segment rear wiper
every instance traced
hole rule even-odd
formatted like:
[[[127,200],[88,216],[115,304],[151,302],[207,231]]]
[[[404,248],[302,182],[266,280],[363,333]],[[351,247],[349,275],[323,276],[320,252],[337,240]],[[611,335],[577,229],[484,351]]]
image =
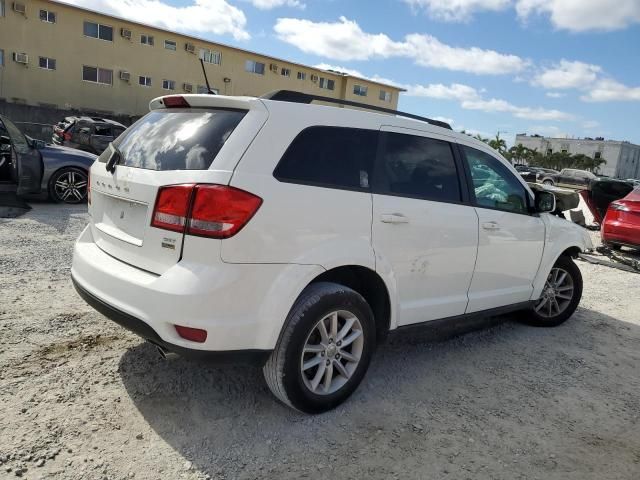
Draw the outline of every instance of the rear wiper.
[[[112,149],[112,153],[105,167],[107,171],[114,175],[116,167],[119,163],[121,159],[121,152],[110,142],[110,146]]]

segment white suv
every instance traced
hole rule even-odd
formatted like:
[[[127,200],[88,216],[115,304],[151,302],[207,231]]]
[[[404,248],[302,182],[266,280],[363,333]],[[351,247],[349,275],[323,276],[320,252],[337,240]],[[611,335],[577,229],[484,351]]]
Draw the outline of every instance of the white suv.
[[[536,325],[554,326],[566,320],[578,306],[582,290],[582,276],[570,257],[593,246],[585,230],[548,212],[555,210],[555,199],[550,192],[533,193],[507,161],[485,144],[451,130],[445,123],[366,111],[309,104],[313,96],[280,92],[269,99],[204,95],[167,96],[152,100],[149,113],[112,143],[90,170],[90,222],[76,242],[71,275],[77,290],[86,301],[108,317],[157,345],[163,352],[259,362],[271,391],[283,402],[306,413],[321,412],[339,405],[355,390],[365,374],[375,347],[390,331],[440,319],[460,321],[469,317],[522,310],[521,317]]]

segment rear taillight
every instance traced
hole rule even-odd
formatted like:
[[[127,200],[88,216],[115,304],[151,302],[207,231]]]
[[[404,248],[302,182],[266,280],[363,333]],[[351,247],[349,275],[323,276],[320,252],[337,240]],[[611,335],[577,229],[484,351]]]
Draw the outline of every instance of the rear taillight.
[[[151,226],[158,228],[180,232],[184,232],[194,186],[193,184],[183,184],[163,187],[159,189],[153,214]]]
[[[62,134],[64,140],[69,141],[71,138],[71,133],[69,132],[64,132],[63,135]]]
[[[262,203],[262,199],[248,192],[231,187],[220,185],[200,184],[194,185],[186,184],[161,187],[158,193],[151,224],[154,227],[195,235],[221,239],[231,237],[241,230],[255,214]]]
[[[188,108],[191,106],[184,97],[180,96],[166,96],[162,100],[166,108]]]
[[[609,205],[612,210],[621,211],[627,212],[631,210],[628,206],[623,203],[619,202],[613,202]]]

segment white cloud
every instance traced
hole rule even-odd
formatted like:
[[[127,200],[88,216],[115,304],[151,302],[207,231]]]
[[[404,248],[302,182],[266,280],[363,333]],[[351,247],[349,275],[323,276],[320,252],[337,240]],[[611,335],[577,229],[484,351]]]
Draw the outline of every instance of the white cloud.
[[[83,7],[166,29],[189,33],[212,33],[218,35],[230,34],[237,40],[248,40],[250,36],[246,29],[246,18],[242,10],[230,4],[225,0],[194,0],[190,5],[182,7],[173,6],[160,0],[65,0],[69,3]]]
[[[507,113],[519,118],[525,119],[550,121],[573,120],[574,116],[565,112],[553,109],[546,109],[539,107],[523,107],[517,106],[505,100],[493,98],[485,99],[478,90],[468,85],[458,84],[445,85],[441,84],[431,84],[429,85],[421,85],[407,86],[407,91],[406,95],[411,96],[424,97],[440,99],[457,100],[463,109],[473,110],[477,110],[489,113]]]
[[[535,14],[548,14],[553,25],[557,28],[578,32],[592,30],[615,30],[625,28],[636,23],[640,23],[640,2],[636,0],[516,0],[516,10],[520,18],[526,19]]]
[[[315,64],[314,67],[323,70],[330,70],[336,72],[345,73],[352,76],[363,78],[369,78],[357,70],[352,69],[347,67],[333,65],[325,63]]]
[[[546,69],[541,73],[534,77],[532,84],[549,89],[560,89],[583,88],[591,84],[597,79],[598,75],[602,70],[600,66],[585,63],[577,61],[568,61],[563,59],[558,64]]]
[[[582,127],[585,129],[591,130],[599,127],[600,125],[601,124],[597,121],[591,120],[587,120],[582,123]]]
[[[278,19],[274,27],[277,37],[305,52],[340,61],[398,57],[412,58],[417,65],[429,67],[480,74],[498,75],[517,72],[526,68],[528,62],[515,55],[504,54],[491,50],[487,50],[476,47],[466,48],[447,45],[430,35],[413,34],[407,35],[403,41],[395,41],[383,33],[373,34],[364,32],[357,23],[342,16],[337,22],[315,22],[305,19],[283,18]]]
[[[307,6],[303,3],[298,0],[250,0],[253,5],[257,8],[263,10],[268,10],[284,6],[295,7],[303,9]]]
[[[561,98],[565,96],[565,94],[564,93],[556,92],[547,92],[546,95],[547,97],[552,98]]]
[[[510,4],[512,0],[403,0],[414,9],[424,9],[433,18],[449,21],[466,21],[470,20],[475,12],[488,10],[491,11],[498,11],[507,8]]]
[[[640,101],[640,87],[630,87],[623,84],[612,79],[601,79],[594,84],[581,99],[588,102],[624,101]]]
[[[432,119],[443,122],[450,124],[448,125],[452,125],[455,123],[453,119],[447,117],[439,116],[434,116],[436,117],[432,117]]]

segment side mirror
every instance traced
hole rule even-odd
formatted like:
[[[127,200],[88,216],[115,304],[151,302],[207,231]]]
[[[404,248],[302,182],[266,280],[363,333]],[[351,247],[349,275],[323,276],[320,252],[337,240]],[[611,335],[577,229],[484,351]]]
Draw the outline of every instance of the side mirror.
[[[41,149],[45,147],[46,146],[46,142],[42,140],[37,139],[33,139],[32,142],[32,147],[36,149]]]
[[[551,192],[547,191],[535,191],[535,207],[536,211],[540,213],[551,212],[555,211],[557,207],[556,203],[556,199],[555,195]]]

